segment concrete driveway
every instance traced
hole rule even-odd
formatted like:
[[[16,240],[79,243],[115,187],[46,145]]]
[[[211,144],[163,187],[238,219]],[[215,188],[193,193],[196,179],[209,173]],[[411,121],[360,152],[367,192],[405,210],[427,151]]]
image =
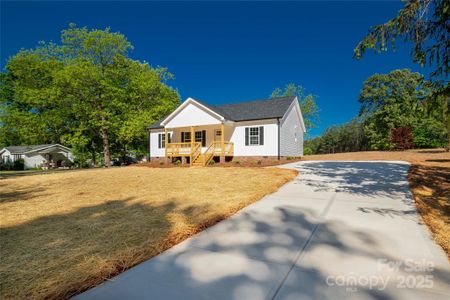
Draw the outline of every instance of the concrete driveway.
[[[300,170],[299,176],[276,192],[247,207],[232,217],[187,240],[162,254],[123,273],[107,282],[76,297],[81,299],[349,299],[450,299],[450,265],[444,253],[431,239],[426,227],[422,223],[410,194],[406,177],[409,165],[403,162],[302,162],[281,166]]]

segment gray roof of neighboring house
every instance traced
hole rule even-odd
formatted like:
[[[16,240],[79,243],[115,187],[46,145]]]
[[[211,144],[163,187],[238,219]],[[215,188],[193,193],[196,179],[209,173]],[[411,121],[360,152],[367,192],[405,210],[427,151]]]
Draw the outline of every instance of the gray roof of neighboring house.
[[[288,96],[286,97],[281,97],[266,99],[256,100],[245,102],[215,106],[208,105],[201,101],[195,100],[210,109],[227,119],[233,121],[244,121],[264,119],[282,118],[295,98],[294,96]],[[161,123],[167,116],[162,119],[149,126],[148,129],[153,129],[162,128]]]
[[[7,150],[12,154],[21,154],[32,151],[50,147],[53,146],[61,146],[58,144],[42,144],[40,145],[20,146],[11,146],[5,147],[3,148]]]

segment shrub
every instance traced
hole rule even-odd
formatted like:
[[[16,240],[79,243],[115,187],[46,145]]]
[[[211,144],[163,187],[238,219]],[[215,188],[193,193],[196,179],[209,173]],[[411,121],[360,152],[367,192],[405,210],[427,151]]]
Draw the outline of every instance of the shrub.
[[[260,161],[259,159],[257,162],[258,165],[261,165],[262,163],[261,159]]]
[[[86,151],[82,151],[75,147],[73,151],[74,157],[74,166],[78,168],[89,168],[92,163],[92,154]]]
[[[308,147],[304,147],[304,155],[312,155],[313,153],[312,149]]]
[[[234,161],[233,162],[238,165],[240,164],[240,161],[238,160]]]
[[[215,165],[215,162],[212,158],[211,160],[208,164],[212,166]]]
[[[393,145],[395,149],[403,150],[406,149],[411,149],[413,146],[413,141],[414,139],[413,134],[411,128],[407,126],[402,126],[404,127],[399,127],[391,129],[390,136],[390,141]]]
[[[436,120],[432,118],[423,118],[412,124],[412,128],[414,139],[414,147],[423,148],[433,148],[442,147],[446,146],[448,142],[447,133],[445,128],[440,121]]]
[[[160,165],[164,165],[164,161],[160,161],[159,164]]]
[[[24,159],[18,159],[14,161],[13,165],[13,169],[16,170],[24,170]]]
[[[180,161],[179,159],[175,161],[174,164],[177,165],[181,165],[182,161],[181,163],[181,159]]]
[[[6,163],[0,163],[0,171],[7,171],[12,170],[13,167],[12,163],[8,162],[4,162]]]

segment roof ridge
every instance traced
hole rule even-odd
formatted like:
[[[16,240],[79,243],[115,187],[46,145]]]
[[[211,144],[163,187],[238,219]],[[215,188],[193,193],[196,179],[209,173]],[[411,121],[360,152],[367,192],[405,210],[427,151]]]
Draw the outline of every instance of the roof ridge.
[[[214,105],[213,107],[220,107],[230,105],[234,105],[245,104],[249,103],[258,102],[273,101],[286,98],[294,98],[297,96],[279,96],[281,97],[265,98],[258,99],[243,101],[228,103],[226,103],[218,105]]]

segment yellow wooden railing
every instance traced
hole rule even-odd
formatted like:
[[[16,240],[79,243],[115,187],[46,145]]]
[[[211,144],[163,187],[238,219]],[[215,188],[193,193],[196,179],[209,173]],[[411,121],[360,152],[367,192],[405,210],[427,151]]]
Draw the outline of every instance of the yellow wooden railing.
[[[185,142],[181,143],[167,143],[166,154],[168,156],[186,155],[190,155],[191,153],[192,148],[190,147],[192,146],[190,142]],[[195,143],[198,144],[200,143]]]
[[[232,156],[234,153],[234,143],[230,142],[224,142],[223,151],[225,156]]]
[[[222,142],[220,141],[213,141],[204,153],[204,160],[203,158],[204,165],[207,165],[211,160],[214,156],[222,155],[222,152],[224,156],[232,156],[234,153],[234,143],[230,142],[224,142],[223,145],[223,152],[222,149]]]
[[[219,143],[220,145],[220,142],[213,141],[209,146],[206,151],[205,151],[203,155],[204,155],[203,161],[204,165],[207,165],[213,157],[214,157],[216,144]]]
[[[201,155],[201,143],[195,143],[193,148],[192,149],[190,157],[190,164],[192,167],[192,165],[197,158]]]
[[[234,153],[234,144],[231,142],[223,142],[223,149],[221,141],[213,141],[208,147],[205,152],[202,153],[202,148],[200,142],[190,143],[192,142],[172,143],[167,143],[166,148],[166,157],[189,156],[190,160],[190,166],[201,155],[203,155],[202,159],[203,165],[207,165],[211,160],[215,156],[232,156]]]

